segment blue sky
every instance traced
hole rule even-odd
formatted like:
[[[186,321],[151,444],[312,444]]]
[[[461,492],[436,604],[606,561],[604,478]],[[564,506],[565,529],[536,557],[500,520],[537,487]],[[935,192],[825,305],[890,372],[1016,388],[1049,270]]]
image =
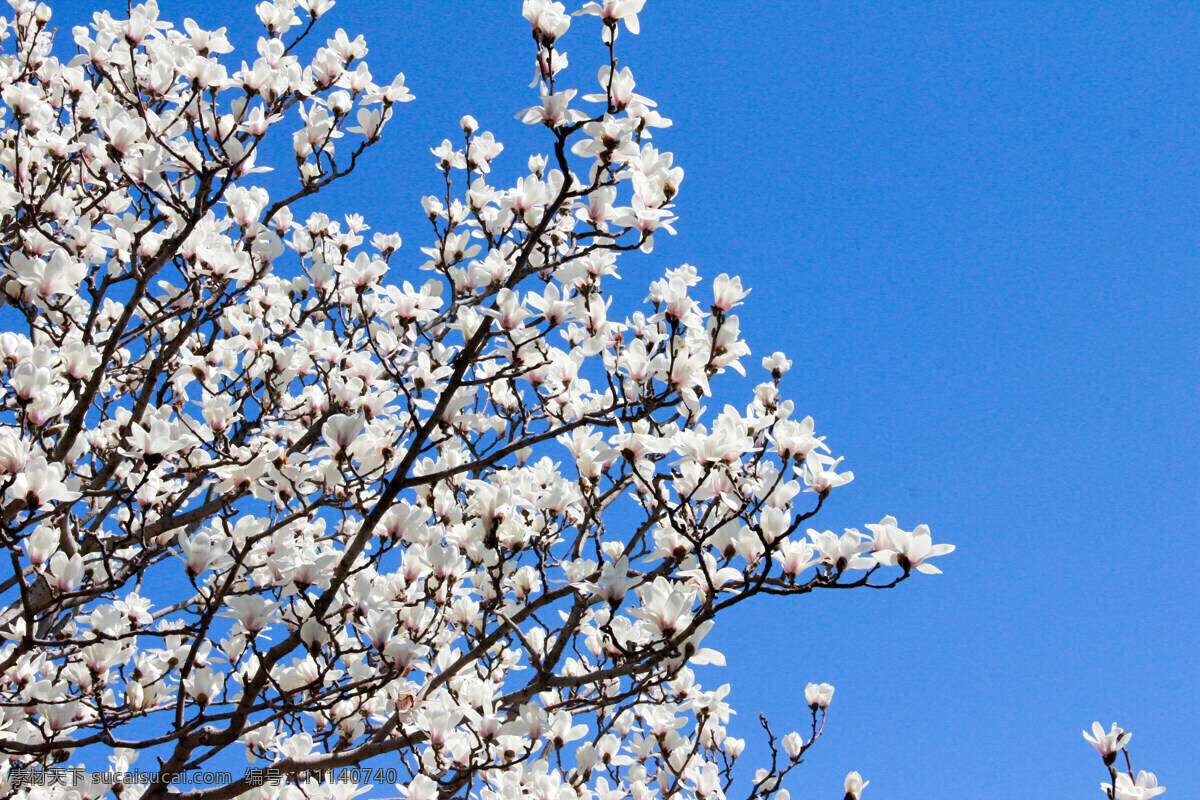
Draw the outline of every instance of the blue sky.
[[[665,267],[688,261],[708,277],[736,272],[754,289],[740,315],[755,356],[782,349],[796,361],[784,387],[858,477],[818,517],[822,527],[860,525],[894,513],[906,528],[924,521],[959,550],[940,560],[945,576],[920,577],[890,592],[840,592],[750,606],[710,636],[729,655],[729,667],[704,673],[706,683],[732,682],[737,732],[758,744],[756,714],[766,709],[780,730],[803,723],[803,684],[825,680],[837,686],[827,734],[792,780],[793,798],[840,797],[844,772],[858,768],[871,782],[867,798],[1098,797],[1102,767],[1078,731],[1096,719],[1132,729],[1134,766],[1155,771],[1171,797],[1188,797],[1200,783],[1200,607],[1191,559],[1200,502],[1199,406],[1200,5],[1182,2],[670,2],[649,0],[639,37],[621,36],[622,61],[676,126],[655,138],[687,172],[677,204],[679,236],[658,238],[654,255],[626,258],[623,287],[634,302]],[[390,274],[400,280],[422,262],[426,234],[417,199],[438,186],[429,151],[469,112],[507,145],[501,164],[516,170],[546,139],[512,120],[531,103],[532,45],[517,3],[339,1],[329,23],[368,35],[375,75],[404,71],[417,100],[403,108],[360,176],[314,205],[328,212],[363,210],[374,229],[399,230],[406,240]],[[228,25],[242,43],[254,21],[252,3],[195,4],[163,0],[164,17]],[[575,84],[591,91],[597,65],[594,26],[580,19],[566,39]],[[86,19],[95,2],[56,5],[63,31]],[[724,397],[741,403],[746,389],[733,382]]]

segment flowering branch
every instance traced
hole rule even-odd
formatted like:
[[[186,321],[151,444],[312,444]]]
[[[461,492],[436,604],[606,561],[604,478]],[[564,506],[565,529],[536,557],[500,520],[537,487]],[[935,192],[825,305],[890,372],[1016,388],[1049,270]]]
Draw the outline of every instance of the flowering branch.
[[[546,131],[545,148],[511,186],[493,186],[492,166],[505,148],[472,117],[431,152],[439,189],[421,201],[431,232],[420,261],[401,264],[399,236],[371,230],[359,213],[338,220],[304,207],[361,165],[408,94],[402,77],[378,84],[366,63],[367,42],[337,29],[305,59],[331,1],[267,0],[255,9],[264,28],[253,62],[231,68],[226,31],[171,26],[151,2],[74,30],[75,57],[57,58],[46,6],[15,0],[0,64],[0,272],[5,330],[0,336],[0,541],[12,570],[0,585],[0,795],[32,797],[16,774],[106,756],[114,774],[154,758],[154,780],[89,787],[85,798],[273,798],[265,770],[311,797],[349,800],[370,786],[329,780],[329,769],[385,763],[406,800],[463,797],[725,798],[746,743],[727,734],[729,687],[702,688],[692,667],[725,661],[703,641],[725,611],[757,595],[790,596],[828,589],[893,588],[952,551],[921,525],[907,531],[893,518],[838,533],[806,526],[853,477],[782,390],[792,362],[779,352],[761,360],[762,379],[742,405],[707,409],[726,371],[753,368],[735,311],[748,294],[739,278],[720,273],[704,291],[698,269],[682,264],[652,281],[641,307],[617,310],[608,289],[627,259],[673,232],[684,172],[653,138],[671,125],[618,61],[620,33],[638,34],[643,0],[586,2],[576,16],[592,17],[607,53],[591,95],[567,86],[565,39],[574,21],[560,2],[527,0],[538,101],[517,117]],[[755,772],[747,800],[787,800],[783,782],[824,732],[833,686],[809,684],[810,731],[777,736],[763,720],[771,764]],[[276,197],[254,182],[269,140],[291,141],[296,183]],[[179,787],[172,775],[228,763],[230,754],[247,757],[252,771],[222,785]],[[1160,793],[1152,774],[1117,773],[1112,755],[1109,800]],[[844,796],[857,800],[867,783],[850,772]]]

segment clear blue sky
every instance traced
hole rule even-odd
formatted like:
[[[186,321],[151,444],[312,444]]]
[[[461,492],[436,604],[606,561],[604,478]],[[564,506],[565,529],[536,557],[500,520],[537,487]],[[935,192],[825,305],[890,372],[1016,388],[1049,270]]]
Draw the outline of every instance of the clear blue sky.
[[[677,238],[659,238],[653,256],[627,259],[623,285],[635,301],[666,266],[692,262],[707,276],[736,271],[754,290],[740,316],[756,356],[782,348],[796,361],[787,389],[858,477],[821,515],[822,528],[860,525],[892,512],[906,528],[924,521],[959,550],[940,560],[945,576],[920,577],[891,592],[843,593],[758,604],[711,635],[729,655],[729,667],[705,673],[705,682],[734,684],[735,732],[758,744],[756,713],[767,709],[780,730],[803,719],[803,685],[812,679],[837,685],[828,732],[791,785],[795,798],[839,798],[844,772],[858,768],[871,782],[866,798],[1099,797],[1100,762],[1079,733],[1095,719],[1132,729],[1134,766],[1155,771],[1173,799],[1193,796],[1200,783],[1200,643],[1194,553],[1200,500],[1200,315],[1200,101],[1200,6],[1190,2],[670,2],[649,0],[639,37],[622,36],[623,62],[676,125],[654,139],[684,167]],[[457,133],[457,118],[471,112],[508,147],[500,163],[516,171],[545,138],[513,121],[513,113],[533,103],[531,42],[517,2],[340,2],[329,21],[368,36],[375,75],[404,71],[417,100],[405,106],[357,180],[318,203],[326,212],[364,210],[374,228],[400,231],[406,242],[390,273],[398,280],[423,260],[416,248],[427,244],[417,198],[438,186],[428,148]],[[165,17],[229,25],[243,43],[254,20],[251,2],[209,4],[163,0]],[[575,83],[591,92],[595,73],[594,25],[579,19],[566,41]],[[65,31],[99,5],[73,1],[55,6]]]

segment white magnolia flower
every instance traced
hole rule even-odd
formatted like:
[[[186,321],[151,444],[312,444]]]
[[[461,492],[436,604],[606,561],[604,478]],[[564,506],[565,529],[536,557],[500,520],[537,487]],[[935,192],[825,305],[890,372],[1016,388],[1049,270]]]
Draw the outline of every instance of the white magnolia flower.
[[[78,553],[68,556],[65,552],[58,551],[49,560],[48,571],[52,578],[51,582],[59,592],[71,592],[80,587],[84,573],[84,564],[82,556]]]
[[[860,800],[863,791],[869,783],[869,781],[863,781],[861,776],[857,771],[853,771],[847,774],[844,782],[845,796],[845,800]]]
[[[1115,795],[1118,800],[1149,800],[1166,791],[1165,787],[1159,786],[1155,774],[1140,770],[1135,781],[1127,773],[1118,773],[1115,780]],[[1114,790],[1114,784],[1102,783],[1100,788],[1107,793]]]
[[[0,473],[19,473],[23,472],[30,456],[30,444],[19,437],[13,432],[7,429],[0,433]]]
[[[70,501],[79,497],[79,492],[71,490],[65,480],[65,470],[62,464],[50,463],[44,456],[36,456],[27,461],[24,471],[16,475],[8,487],[6,494],[11,499],[22,500],[31,508],[36,509],[52,503],[60,503]]]
[[[252,633],[258,633],[268,626],[275,612],[279,607],[279,603],[270,601],[260,595],[242,595],[227,598],[225,605],[230,609],[224,615],[235,619],[248,631]]]
[[[783,738],[782,744],[784,751],[790,759],[795,760],[799,758],[802,753],[805,742],[803,738],[796,732],[791,732]]]
[[[933,544],[928,526],[920,525],[911,532],[904,531],[894,526],[886,526],[885,530],[888,542],[886,549],[880,549],[876,554],[879,563],[890,566],[898,566],[907,571],[912,569],[929,574],[941,574],[940,569],[924,562],[928,559],[937,556],[947,554],[955,550],[955,546],[950,544]]]
[[[535,37],[545,44],[552,44],[566,32],[570,25],[570,18],[566,13],[565,7],[562,3],[551,0],[523,0],[522,14],[531,24]]]
[[[188,439],[175,434],[171,425],[162,419],[155,419],[147,430],[135,422],[130,427],[130,442],[133,454],[139,454],[151,468],[161,462],[164,457],[180,450],[188,445]]]
[[[223,684],[223,676],[210,667],[205,666],[193,672],[185,682],[185,687],[188,695],[194,698],[201,707],[206,706],[214,700],[220,692]]]
[[[615,25],[619,21],[623,20],[627,29],[633,34],[638,34],[640,30],[640,25],[637,15],[644,7],[645,0],[601,0],[597,2],[587,2],[577,14],[589,14],[599,16],[604,22]]]
[[[41,524],[29,537],[26,543],[25,550],[31,564],[35,567],[39,567],[53,555],[59,546],[59,533],[48,524]]]
[[[791,369],[793,363],[784,353],[776,351],[770,356],[762,358],[762,367],[771,372],[774,379],[778,380],[787,372]]]
[[[322,433],[335,455],[345,453],[351,446],[362,432],[365,424],[365,417],[361,415],[353,415],[337,414],[330,417],[325,423],[322,429]]]
[[[806,701],[810,708],[815,709],[826,709],[830,705],[835,689],[831,684],[825,683],[818,684],[814,683],[807,683],[805,690],[805,695]]]
[[[1107,760],[1126,746],[1132,737],[1132,733],[1127,733],[1114,722],[1111,727],[1110,731],[1106,732],[1098,721],[1093,723],[1091,736],[1084,730],[1083,735],[1085,739],[1096,748],[1100,755]]]
[[[229,551],[233,544],[232,540],[227,538],[216,541],[205,531],[200,531],[188,537],[184,532],[180,532],[177,540],[184,557],[187,573],[192,576],[197,576],[208,570],[216,560]]]
[[[808,534],[821,558],[821,563],[839,572],[846,570],[863,570],[873,568],[877,562],[874,558],[861,555],[871,549],[871,542],[865,539],[859,531],[850,528],[840,536],[831,531],[819,532],[809,528]]]

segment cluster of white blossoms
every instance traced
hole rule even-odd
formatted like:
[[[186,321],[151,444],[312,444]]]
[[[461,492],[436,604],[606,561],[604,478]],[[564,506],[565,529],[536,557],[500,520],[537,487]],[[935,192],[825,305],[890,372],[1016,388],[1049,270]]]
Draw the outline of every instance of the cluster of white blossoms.
[[[163,798],[169,781],[34,787],[12,776],[64,764],[122,773],[140,756],[160,777],[225,764],[231,752],[285,780],[183,788],[186,798],[352,798],[369,786],[314,778],[330,768],[387,765],[408,800],[471,795],[482,800],[724,798],[744,742],[727,734],[729,687],[701,688],[690,665],[724,663],[703,641],[719,613],[755,595],[797,595],[829,588],[894,586],[953,548],[891,519],[840,534],[803,528],[834,490],[853,479],[779,389],[791,362],[775,353],[748,404],[707,411],[713,379],[748,360],[735,309],[747,294],[738,279],[721,273],[705,291],[698,270],[683,265],[651,283],[644,307],[618,314],[606,292],[625,252],[651,250],[656,234],[671,233],[683,171],[650,139],[669,124],[615,57],[619,32],[636,33],[643,0],[588,2],[578,13],[595,18],[610,57],[592,94],[561,85],[568,60],[559,45],[574,21],[560,2],[527,0],[540,102],[518,117],[546,129],[549,148],[509,187],[488,183],[503,146],[472,117],[431,153],[445,191],[421,202],[432,231],[423,264],[394,271],[399,236],[372,231],[362,215],[293,214],[310,196],[352,171],[408,94],[402,77],[379,84],[365,63],[366,43],[339,30],[320,45],[315,31],[331,0],[267,0],[256,7],[264,31],[252,59],[231,67],[226,32],[164,22],[153,1],[73,30],[77,56],[56,56],[47,6],[12,0],[0,63],[0,284],[5,302],[0,347],[0,539],[14,571],[0,587],[0,796]],[[769,737],[773,759],[753,780],[749,800],[786,797],[781,781],[822,733],[833,687],[812,685],[808,732]],[[277,198],[255,183],[261,146],[273,137],[292,143],[295,191]],[[856,799],[866,784],[852,772],[844,790]]]
[[[1108,800],[1149,800],[1165,792],[1166,788],[1159,785],[1155,774],[1142,770],[1135,774],[1126,747],[1132,736],[1114,722],[1107,733],[1098,721],[1093,723],[1091,735],[1085,730],[1082,735],[1099,753],[1110,775],[1110,782],[1100,784],[1101,788]],[[1120,766],[1117,762],[1118,755],[1124,755],[1125,771],[1121,771]]]

